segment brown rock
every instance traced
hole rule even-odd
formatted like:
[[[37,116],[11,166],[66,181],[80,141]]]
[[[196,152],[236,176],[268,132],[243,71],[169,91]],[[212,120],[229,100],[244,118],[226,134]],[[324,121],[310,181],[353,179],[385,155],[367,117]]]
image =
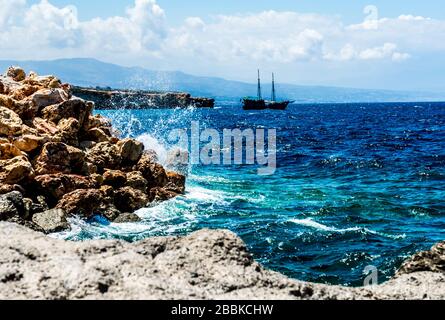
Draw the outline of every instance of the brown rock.
[[[165,169],[159,164],[153,162],[153,158],[150,154],[144,153],[139,161],[136,166],[137,171],[140,171],[148,182],[149,187],[161,187],[165,186],[168,182],[168,178]]]
[[[25,156],[19,156],[12,159],[4,160],[0,160],[0,184],[16,184],[34,175],[34,171],[31,164]]]
[[[76,118],[79,122],[80,127],[84,127],[84,124],[87,119],[93,108],[93,104],[85,101],[81,99],[76,98],[76,99],[67,100],[57,105],[53,105],[46,107],[42,110],[43,118],[48,120],[57,124],[61,119]]]
[[[129,164],[138,162],[142,155],[144,150],[144,144],[136,140],[127,138],[129,139],[124,139],[118,142],[117,145],[118,146],[120,155],[121,155],[122,161]]]
[[[58,128],[58,133],[57,135],[60,139],[60,141],[73,146],[79,146],[78,135],[80,128],[80,126],[79,121],[74,118],[69,118],[67,119],[61,119],[57,126]]]
[[[30,99],[37,110],[40,111],[46,107],[59,104],[67,100],[68,96],[64,90],[60,89],[43,89],[34,93],[30,98]]]
[[[93,129],[89,129],[86,133],[86,139],[87,139],[91,141],[100,143],[101,142],[106,142],[110,141],[110,137],[102,129],[98,128],[91,128]]]
[[[35,129],[41,134],[49,134],[47,135],[53,136],[57,134],[59,130],[55,124],[41,118],[35,117],[32,122]]]
[[[143,192],[139,190],[129,187],[125,187],[115,191],[114,197],[114,203],[118,210],[122,212],[133,212],[144,207],[148,204],[149,200],[148,196]]]
[[[126,178],[127,180],[126,185],[135,189],[142,190],[140,191],[146,192],[148,184],[148,182],[143,176],[141,172],[137,171],[133,171],[126,174]]]
[[[2,94],[0,94],[0,106],[13,110],[15,109],[15,107],[16,101],[12,98],[6,95]]]
[[[155,187],[150,190],[149,198],[150,202],[160,202],[169,200],[179,195],[179,194],[173,191],[169,190],[159,187]]]
[[[76,215],[85,218],[89,218],[96,214],[100,214],[103,208],[104,208],[108,205],[105,203],[103,195],[101,191],[94,189],[79,189],[65,195],[62,198],[57,204],[57,208],[63,209],[69,215]]]
[[[77,175],[74,175],[58,173],[56,174],[50,174],[37,176],[34,180],[34,184],[33,186],[36,193],[44,195],[47,199],[53,203],[62,198],[66,194],[78,189],[89,189],[94,187],[95,183],[90,178]]]
[[[185,191],[185,186],[186,180],[185,176],[175,172],[167,172],[168,183],[165,187],[165,189],[178,193],[183,194]]]
[[[66,218],[66,213],[61,209],[53,209],[46,211],[35,214],[32,218],[32,222],[38,226],[43,229],[44,233],[48,234],[62,231],[66,230],[70,228],[70,226]]]
[[[20,132],[23,123],[19,116],[13,111],[5,107],[0,106],[0,135],[13,135],[19,132]]]
[[[23,135],[19,137],[14,139],[14,145],[19,149],[22,151],[27,152],[31,152],[35,150],[42,145],[45,139],[41,137],[39,137],[35,135],[30,135],[26,134],[28,135]]]
[[[140,217],[134,213],[122,213],[112,222],[117,223],[133,223],[142,221]]]
[[[93,147],[87,151],[87,158],[89,162],[97,166],[99,172],[103,172],[104,169],[117,169],[121,163],[121,159],[118,147],[110,142],[103,142],[97,144]]]
[[[401,267],[397,273],[397,276],[418,272],[428,271],[433,272],[445,272],[445,240],[433,246],[430,250],[417,253],[409,259],[403,263]]]
[[[13,158],[19,156],[23,155],[20,149],[19,149],[14,145],[10,143],[0,143],[0,160],[4,160]]]
[[[56,173],[77,173],[82,170],[85,156],[81,150],[63,143],[49,142],[44,145],[40,154],[34,161],[35,170],[37,175],[51,174]]]
[[[110,221],[113,221],[118,218],[121,214],[121,213],[113,204],[106,206],[105,208],[101,210],[101,215]]]
[[[40,86],[25,84],[15,90],[11,96],[11,98],[15,99],[16,100],[21,100],[25,99],[30,96],[42,88]]]
[[[6,76],[11,78],[15,81],[21,81],[25,80],[26,76],[26,74],[24,70],[22,68],[14,66],[10,66],[7,71]]]
[[[125,186],[125,185],[127,181],[126,175],[124,172],[117,170],[106,170],[103,175],[103,184],[111,186],[115,188],[119,188]]]
[[[110,120],[98,114],[96,115],[92,115],[90,114],[87,121],[85,123],[85,128],[84,128],[86,131],[93,128],[110,128],[112,127],[111,122]]]

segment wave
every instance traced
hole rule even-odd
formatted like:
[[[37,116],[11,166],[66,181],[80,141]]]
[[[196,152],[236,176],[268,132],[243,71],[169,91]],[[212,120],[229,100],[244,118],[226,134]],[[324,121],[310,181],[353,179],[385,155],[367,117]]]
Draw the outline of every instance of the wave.
[[[326,232],[338,233],[342,234],[350,232],[358,232],[375,235],[381,236],[393,239],[402,239],[406,237],[406,234],[400,235],[391,235],[383,233],[378,232],[367,228],[361,227],[339,228],[328,226],[317,222],[310,218],[304,219],[290,219],[289,222],[295,223],[295,224],[310,228],[315,229],[319,231]]]

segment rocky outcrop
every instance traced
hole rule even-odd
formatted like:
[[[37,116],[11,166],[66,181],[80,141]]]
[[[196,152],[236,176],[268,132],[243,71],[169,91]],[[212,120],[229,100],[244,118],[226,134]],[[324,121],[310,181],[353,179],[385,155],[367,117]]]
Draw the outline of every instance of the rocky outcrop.
[[[74,215],[87,219],[95,215],[101,215],[110,220],[118,219],[118,223],[133,222],[137,219],[132,212],[145,206],[154,201],[167,200],[184,192],[185,178],[179,174],[168,172],[158,163],[153,151],[145,150],[142,143],[133,139],[120,139],[115,133],[109,120],[99,115],[92,115],[94,103],[74,96],[70,85],[64,84],[54,76],[39,76],[31,72],[27,77],[23,69],[11,67],[4,76],[0,77],[0,221],[13,221],[46,233],[56,232],[68,228],[67,217]],[[164,197],[153,197],[153,193],[163,193]]]
[[[359,288],[351,288],[310,283],[290,279],[278,273],[265,269],[252,258],[245,245],[234,233],[222,230],[202,230],[184,237],[171,237],[151,238],[135,243],[112,241],[69,242],[53,239],[18,225],[0,222],[0,242],[3,248],[0,253],[0,299],[205,299],[346,299],[445,299],[445,273],[428,271],[404,274],[381,285]]]
[[[186,108],[192,106],[199,108],[213,108],[215,100],[207,98],[196,98],[187,93],[173,92],[154,92],[140,91],[95,89],[89,88],[74,87],[73,92],[75,95],[87,100],[94,101],[97,109],[118,109],[122,108],[129,109],[142,109],[165,108]]]
[[[409,259],[403,263],[396,276],[418,272],[428,271],[429,272],[440,272],[445,273],[445,241],[437,244],[433,246],[430,250],[426,251],[420,252],[414,255]]]

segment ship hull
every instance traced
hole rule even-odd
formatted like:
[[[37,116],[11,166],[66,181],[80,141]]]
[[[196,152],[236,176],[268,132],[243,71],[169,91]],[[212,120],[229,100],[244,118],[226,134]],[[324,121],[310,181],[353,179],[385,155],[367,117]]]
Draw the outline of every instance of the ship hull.
[[[265,110],[266,108],[266,104],[264,100],[263,100],[244,99],[243,100],[243,109],[246,110]]]
[[[270,102],[266,103],[266,107],[267,109],[278,110],[285,110],[288,106],[291,103],[288,101],[284,101],[280,102]]]

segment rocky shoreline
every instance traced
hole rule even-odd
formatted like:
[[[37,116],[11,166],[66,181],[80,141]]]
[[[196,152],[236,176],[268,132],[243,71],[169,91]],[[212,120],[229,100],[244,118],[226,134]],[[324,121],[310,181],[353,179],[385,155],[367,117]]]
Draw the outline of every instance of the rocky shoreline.
[[[51,233],[69,228],[67,217],[76,215],[86,220],[99,213],[108,220],[122,222],[139,220],[133,212],[153,203],[170,199],[185,192],[185,176],[178,173],[167,170],[157,162],[157,156],[153,151],[145,150],[142,143],[133,139],[120,139],[108,119],[101,116],[92,114],[94,103],[74,96],[69,84],[64,84],[54,76],[39,76],[31,72],[28,76],[21,68],[11,67],[4,76],[0,77],[0,221],[12,221],[46,233]]]
[[[107,241],[70,242],[50,238],[44,234],[69,229],[68,217],[75,216],[86,219],[98,214],[111,221],[120,223],[139,221],[133,211],[160,201],[165,201],[185,192],[185,176],[168,170],[159,164],[155,153],[134,139],[120,139],[108,120],[92,113],[94,103],[75,97],[71,87],[53,76],[26,75],[21,68],[10,68],[4,76],[0,76],[0,244],[0,299],[445,299],[445,242],[437,244],[429,251],[418,253],[404,263],[393,279],[381,285],[361,288],[351,288],[310,283],[290,279],[278,273],[265,269],[252,258],[245,245],[235,234],[224,230],[202,230],[184,237],[149,238],[139,242]]]
[[[94,101],[96,109],[151,109],[174,108],[186,108],[190,107],[203,108],[213,108],[215,100],[213,99],[197,97],[192,97],[189,93],[173,92],[150,92],[142,91],[120,90],[73,87],[72,90],[73,94],[88,101]]]

